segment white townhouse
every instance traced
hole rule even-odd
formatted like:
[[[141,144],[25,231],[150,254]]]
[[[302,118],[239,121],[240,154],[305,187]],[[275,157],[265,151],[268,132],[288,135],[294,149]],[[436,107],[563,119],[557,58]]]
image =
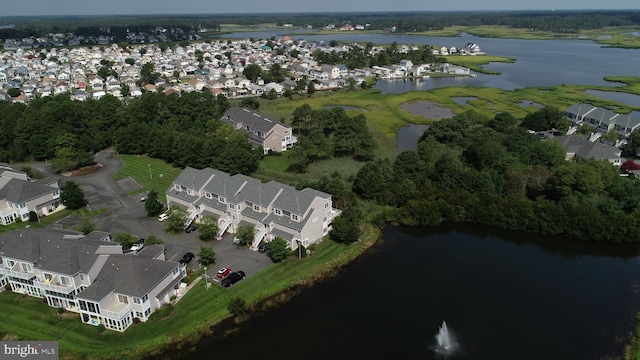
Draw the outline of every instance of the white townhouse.
[[[268,242],[277,237],[285,239],[291,249],[295,250],[300,245],[307,247],[312,244],[317,243],[330,231],[333,219],[341,212],[332,207],[331,195],[323,192],[308,188],[299,191],[292,187],[275,181],[263,183],[256,179],[241,174],[231,175],[221,171],[209,168],[200,170],[188,167],[177,178],[166,193],[168,206],[176,205],[186,209],[190,215],[189,221],[205,215],[212,215],[218,219],[219,231],[218,236],[222,236],[226,231],[234,233],[240,225],[253,225],[255,229],[254,239],[250,247],[255,251],[262,241]]]
[[[276,120],[267,117],[248,108],[231,107],[224,115],[221,120],[231,125],[237,130],[242,130],[246,132],[251,143],[257,146],[262,146],[265,154],[270,151],[281,152],[291,148],[297,142],[297,138],[292,135],[292,128]]]
[[[85,236],[80,233],[61,229],[37,229],[28,228],[0,234],[0,284],[10,286],[11,291],[31,296],[45,299],[49,306],[79,313],[83,323],[95,325],[103,324],[109,330],[124,331],[137,319],[144,322],[157,309],[171,300],[172,295],[176,294],[182,278],[186,275],[186,268],[175,262],[164,260],[164,247],[157,245],[148,246],[136,253],[123,254],[122,245],[112,241],[108,232],[95,231]]]
[[[63,206],[60,199],[60,189],[57,179],[51,179],[51,178],[33,181],[24,173],[5,166],[0,166],[0,225],[8,225],[18,220],[27,221],[29,218],[29,214],[32,210],[39,216],[45,216],[55,211]]]

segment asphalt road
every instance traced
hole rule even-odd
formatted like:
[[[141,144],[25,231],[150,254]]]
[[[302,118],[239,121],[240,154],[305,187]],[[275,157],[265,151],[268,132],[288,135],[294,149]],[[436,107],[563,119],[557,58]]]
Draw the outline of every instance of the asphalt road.
[[[219,280],[214,276],[220,267],[230,267],[234,270],[243,270],[248,277],[265,268],[271,264],[270,259],[264,254],[244,248],[237,248],[232,241],[233,236],[227,236],[222,239],[203,242],[198,239],[198,232],[173,234],[169,233],[165,230],[165,224],[154,218],[147,217],[144,205],[140,200],[144,193],[129,196],[128,193],[142,187],[130,178],[114,181],[111,177],[121,168],[121,162],[114,156],[115,152],[111,147],[96,154],[95,161],[104,167],[92,174],[77,176],[62,177],[61,182],[73,181],[79,184],[91,209],[99,209],[106,208],[110,211],[90,219],[97,225],[98,230],[110,232],[112,234],[123,232],[135,235],[141,238],[145,238],[150,235],[156,236],[164,241],[166,260],[179,261],[184,253],[189,252],[196,254],[196,258],[188,265],[195,269],[200,266],[197,256],[201,246],[212,247],[216,254],[216,262],[208,268],[207,273],[213,281]],[[34,169],[49,175],[55,174],[48,163],[44,163],[28,164]],[[78,223],[79,219],[70,217],[61,221],[68,227]]]

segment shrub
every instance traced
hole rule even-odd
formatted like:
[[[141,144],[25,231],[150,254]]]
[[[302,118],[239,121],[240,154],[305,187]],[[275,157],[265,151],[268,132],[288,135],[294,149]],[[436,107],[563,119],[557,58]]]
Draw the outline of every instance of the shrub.
[[[99,324],[97,327],[97,332],[99,333],[103,333],[105,330],[106,329],[104,325],[103,324]]]
[[[244,299],[237,297],[231,299],[227,308],[232,315],[237,316],[245,315],[248,312],[247,305],[246,301]]]

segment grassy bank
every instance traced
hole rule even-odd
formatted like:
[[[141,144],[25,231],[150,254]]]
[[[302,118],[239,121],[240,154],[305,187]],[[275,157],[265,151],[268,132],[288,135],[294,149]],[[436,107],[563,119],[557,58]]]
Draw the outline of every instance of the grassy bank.
[[[514,63],[517,60],[498,56],[486,55],[474,55],[472,56],[450,55],[445,57],[449,63],[469,68],[474,71],[480,73],[496,75],[499,75],[500,73],[496,71],[492,71],[484,69],[484,66],[493,62]]]

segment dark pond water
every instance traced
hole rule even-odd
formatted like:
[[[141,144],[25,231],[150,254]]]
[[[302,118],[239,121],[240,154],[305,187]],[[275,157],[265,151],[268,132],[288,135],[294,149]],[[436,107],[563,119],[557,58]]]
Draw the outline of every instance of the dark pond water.
[[[629,105],[633,106],[640,107],[640,96],[632,94],[617,92],[610,91],[590,90],[586,90],[585,93],[598,97],[611,100],[617,101]]]
[[[524,100],[517,104],[521,107],[536,107],[540,108],[544,107],[542,104],[528,100]]]
[[[475,226],[456,225],[430,229],[416,228],[408,229],[389,227],[383,233],[383,244],[369,251],[335,277],[305,292],[280,308],[251,321],[227,338],[207,340],[196,355],[190,355],[188,359],[210,359],[212,353],[221,358],[253,359],[269,354],[285,359],[307,358],[314,359],[443,359],[434,352],[435,336],[441,323],[445,320],[461,346],[447,359],[500,360],[564,360],[568,359],[597,360],[607,355],[620,354],[638,308],[640,284],[640,262],[637,248],[603,246],[595,243],[582,243],[513,232],[502,232]]]
[[[451,97],[452,100],[457,103],[461,105],[468,105],[469,101],[477,100],[479,98],[475,97],[471,97],[461,96],[459,97]]]
[[[410,125],[399,128],[397,139],[397,147],[398,153],[408,150],[412,150],[416,151],[417,147],[418,141],[420,137],[428,127],[427,125],[414,124],[410,124]]]

